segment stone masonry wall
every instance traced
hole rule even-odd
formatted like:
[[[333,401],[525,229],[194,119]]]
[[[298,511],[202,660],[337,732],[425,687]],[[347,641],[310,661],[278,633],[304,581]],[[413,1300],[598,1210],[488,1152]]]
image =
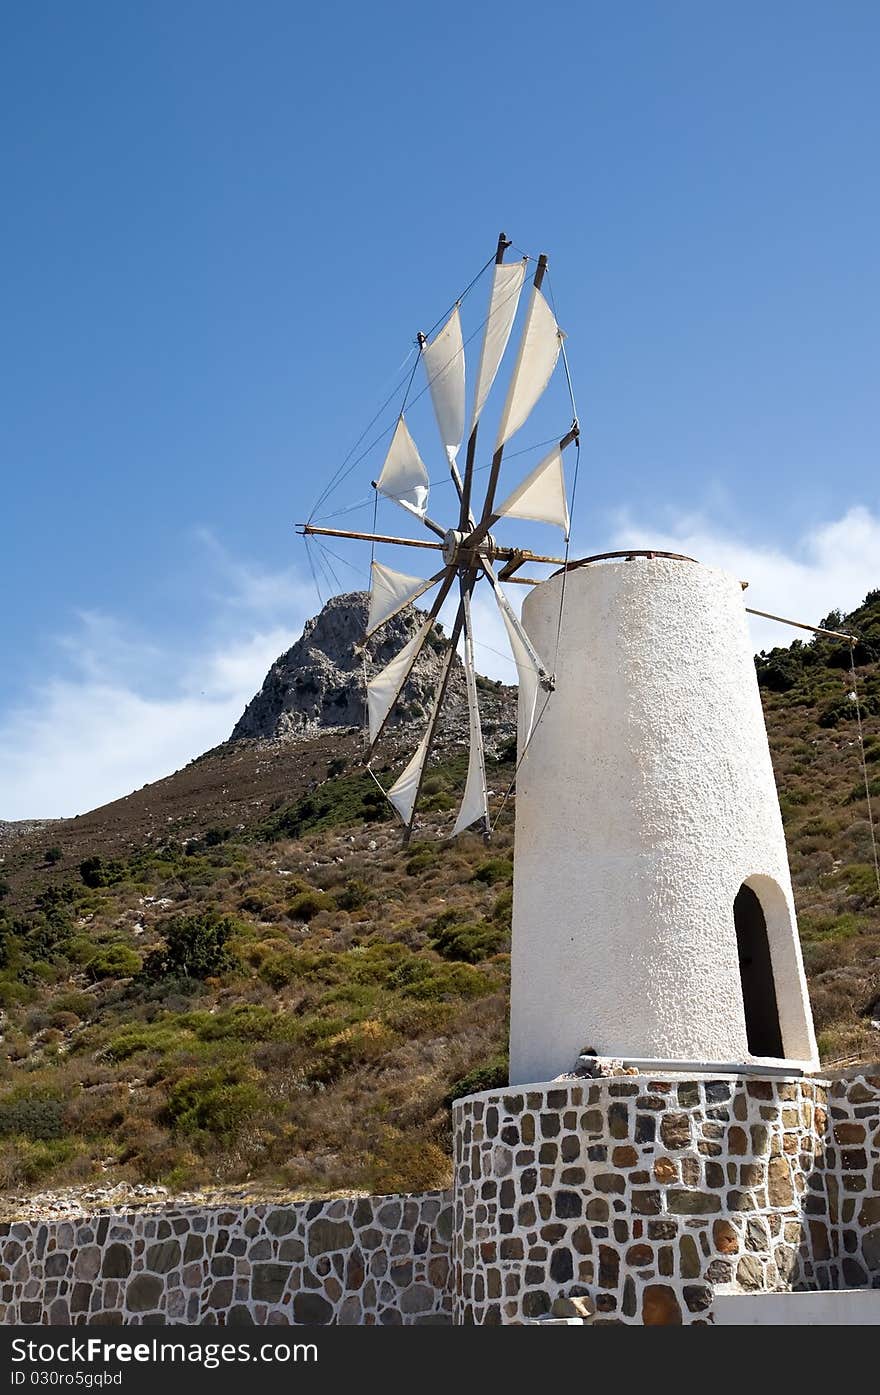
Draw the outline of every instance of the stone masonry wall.
[[[880,1068],[829,1079],[615,1075],[490,1092],[464,1099],[455,1105],[455,1192],[233,1206],[167,1206],[52,1220],[23,1220],[0,1223],[0,1323],[87,1323],[285,1324],[520,1323],[548,1314],[557,1295],[591,1295],[601,1321],[652,1324],[708,1322],[717,1292],[880,1286]]]
[[[828,1106],[822,1164],[808,1179],[808,1190],[803,1204],[815,1262],[815,1286],[822,1288],[880,1287],[880,1067],[865,1073],[849,1073],[830,1080],[828,1086]]]
[[[452,1309],[451,1254],[452,1197],[447,1191],[413,1195],[243,1206],[239,1208],[183,1208],[89,1216],[48,1222],[8,1222],[0,1225],[0,1322],[11,1324],[153,1323],[216,1324],[401,1324],[450,1322]]]
[[[620,1075],[475,1095],[456,1105],[456,1321],[515,1324],[548,1313],[556,1296],[590,1294],[604,1320],[654,1325],[711,1321],[714,1290],[762,1290],[880,1283],[880,1075],[831,1083],[804,1079],[634,1077]]]

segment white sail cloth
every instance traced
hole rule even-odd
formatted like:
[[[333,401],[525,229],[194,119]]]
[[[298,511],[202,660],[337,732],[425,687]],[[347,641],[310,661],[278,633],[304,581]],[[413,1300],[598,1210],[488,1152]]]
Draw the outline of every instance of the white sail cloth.
[[[535,720],[538,695],[540,687],[540,674],[532,656],[504,606],[500,605],[501,612],[517,671],[519,688],[518,709],[518,733],[517,737],[518,755],[521,759],[530,739]]]
[[[561,332],[550,308],[539,289],[534,287],[528,309],[517,358],[511,378],[496,441],[496,450],[505,444],[525,422],[546,388],[555,368],[561,346]]]
[[[561,448],[557,445],[494,511],[497,515],[552,524],[561,527],[567,539],[570,525]]]
[[[387,797],[406,825],[411,823],[418,794],[433,738],[439,707],[446,684],[449,669],[454,657],[454,649],[450,647],[443,663],[437,683],[427,727],[415,753],[398,779],[387,792]]]
[[[397,811],[405,825],[410,825],[425,763],[427,758],[431,729],[431,724],[425,733],[415,753],[397,781],[386,791],[388,800]]]
[[[380,493],[394,500],[421,518],[425,516],[427,509],[429,489],[428,473],[402,414],[398,420],[376,487]]]
[[[426,580],[401,573],[374,560],[371,564],[371,585],[370,604],[366,630],[367,637],[371,635],[387,621],[430,588],[439,580],[443,573],[438,573]]]
[[[463,654],[468,702],[469,724],[469,756],[467,776],[463,798],[452,833],[454,837],[479,819],[488,820],[488,797],[474,658],[469,595],[464,594],[462,599],[465,613]]]
[[[508,342],[516,314],[527,267],[527,258],[518,263],[499,264],[495,266],[491,293],[476,382],[472,422],[472,428],[478,421],[496,376]]]
[[[440,434],[450,463],[455,462],[464,434],[465,412],[465,356],[459,308],[457,304],[448,320],[432,342],[423,346],[423,356],[432,400]]]
[[[367,682],[367,702],[370,743],[374,742],[403,687],[415,660],[434,622],[428,618],[389,664]]]

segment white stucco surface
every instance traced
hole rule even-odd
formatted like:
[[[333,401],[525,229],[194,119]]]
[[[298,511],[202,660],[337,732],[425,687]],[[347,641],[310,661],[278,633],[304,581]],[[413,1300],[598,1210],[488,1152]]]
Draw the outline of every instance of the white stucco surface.
[[[518,774],[512,956],[511,1083],[537,1082],[571,1069],[580,1050],[589,1046],[602,1055],[749,1063],[733,913],[735,894],[747,880],[762,902],[768,929],[785,1056],[789,1062],[818,1063],[798,941],[785,842],[739,580],[715,569],[665,558],[592,564],[569,572],[556,670],[557,683]],[[554,667],[561,578],[556,577],[532,590],[523,607],[524,624],[548,668]]]
[[[763,1293],[748,1294],[740,1293],[716,1294],[713,1305],[715,1324],[720,1326],[737,1325],[794,1325],[817,1326],[856,1325],[880,1325],[880,1289],[859,1289],[852,1290]]]

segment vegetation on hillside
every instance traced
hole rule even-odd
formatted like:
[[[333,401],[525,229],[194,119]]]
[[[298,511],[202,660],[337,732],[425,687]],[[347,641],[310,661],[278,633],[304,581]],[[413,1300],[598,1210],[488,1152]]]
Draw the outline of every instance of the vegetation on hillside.
[[[478,835],[413,842],[405,851],[371,777],[343,771],[336,762],[323,785],[242,830],[214,828],[121,858],[92,855],[32,893],[27,877],[19,894],[0,902],[0,1082],[0,1183],[6,1190],[94,1180],[160,1181],[179,1189],[228,1180],[264,1180],[307,1191],[353,1188],[383,1191],[442,1184],[447,1174],[451,1099],[472,1087],[459,1083],[482,1062],[504,1063],[513,831],[507,814],[490,850]],[[445,810],[464,771],[457,757],[429,776],[427,804]],[[510,782],[512,767],[497,765],[499,788]],[[44,855],[33,852],[35,870],[45,869]]]
[[[453,806],[466,769],[463,755],[433,768],[426,784],[427,834],[404,850],[380,792],[357,763],[356,744],[326,758],[320,771],[274,808],[254,796],[251,812],[219,825],[217,785],[211,822],[199,822],[197,797],[188,791],[185,812],[133,847],[110,841],[99,851],[92,819],[88,855],[72,853],[78,821],[56,824],[9,853],[0,882],[0,1181],[6,1192],[78,1182],[159,1181],[179,1189],[228,1181],[283,1185],[297,1191],[397,1190],[438,1185],[448,1180],[451,1102],[457,1095],[505,1080],[513,812],[506,808],[490,848],[474,833],[450,842],[430,826]],[[880,1055],[880,912],[847,645],[822,639],[759,655],[756,661],[782,804],[817,1029],[824,1058]],[[869,784],[880,820],[880,593],[874,592],[852,617],[827,616],[831,628],[853,628]],[[514,770],[508,750],[489,772],[495,791],[506,790]]]
[[[880,1032],[870,1024],[880,1018],[880,905],[865,785],[867,777],[875,823],[880,829],[880,593],[873,590],[858,609],[846,616],[834,611],[819,623],[857,636],[852,674],[849,644],[822,636],[758,655],[756,661],[785,828],[814,1017],[823,1060],[880,1056]],[[860,712],[864,739],[864,764],[857,725]]]

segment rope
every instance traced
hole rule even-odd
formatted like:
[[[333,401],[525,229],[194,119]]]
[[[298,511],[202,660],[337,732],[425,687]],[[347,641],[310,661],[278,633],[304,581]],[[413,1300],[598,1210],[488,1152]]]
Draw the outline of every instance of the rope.
[[[332,558],[337,562],[347,567],[357,575],[360,580],[363,576],[363,569],[339,553],[320,542],[322,550],[328,558]]]
[[[406,378],[400,380],[362,432],[340,464],[316,502],[309,517],[309,522],[313,521],[314,515],[331,493],[355,467],[361,457],[351,465],[349,469],[345,471],[345,466],[364,438],[375,423],[383,414],[403,386]],[[415,347],[410,352],[414,351]]]
[[[332,596],[334,584],[338,592],[343,589],[327,554],[327,550],[319,542],[319,557],[318,559]]]
[[[859,744],[872,848],[873,862],[878,891],[880,894],[880,857],[878,857],[878,848],[871,801],[871,794],[864,740],[861,710],[858,692],[858,683],[854,655],[854,646],[850,644],[850,664],[852,680],[852,691],[855,702]]]
[[[310,544],[311,540],[308,535],[304,535],[304,539],[306,546],[306,554],[318,597],[319,605],[323,608],[324,603],[318,579]]]

